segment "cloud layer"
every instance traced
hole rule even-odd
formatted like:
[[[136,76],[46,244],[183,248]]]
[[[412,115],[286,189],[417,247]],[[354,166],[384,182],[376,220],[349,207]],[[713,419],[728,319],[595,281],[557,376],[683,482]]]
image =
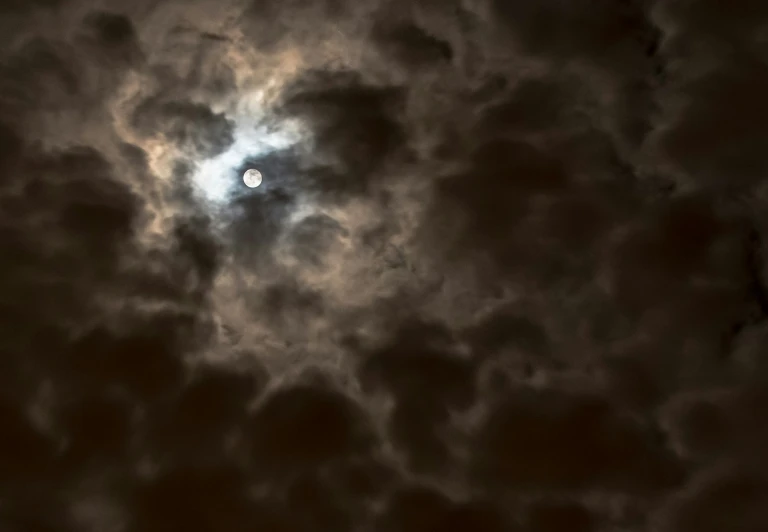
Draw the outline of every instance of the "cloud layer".
[[[12,531],[358,531],[722,531],[766,529],[768,486],[764,341],[766,336],[765,177],[765,10],[761,1],[726,8],[714,1],[364,1],[101,2],[41,0],[0,6],[0,454],[0,529]],[[239,178],[249,166],[263,171],[263,186],[249,190]]]

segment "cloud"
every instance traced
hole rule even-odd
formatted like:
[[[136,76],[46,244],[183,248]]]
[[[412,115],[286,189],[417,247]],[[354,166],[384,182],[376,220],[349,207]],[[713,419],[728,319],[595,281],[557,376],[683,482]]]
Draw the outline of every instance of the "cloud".
[[[730,60],[712,72],[702,72],[694,76],[681,76],[680,81],[671,87],[687,95],[685,103],[680,104],[670,123],[658,133],[657,142],[663,157],[698,188],[739,188],[751,185],[759,181],[764,173],[763,159],[759,155],[764,149],[760,126],[768,111],[758,95],[762,93],[768,82],[763,66],[755,63],[748,58],[739,58]],[[706,165],[701,163],[704,153],[707,161]]]
[[[437,492],[430,490],[427,486],[405,485],[393,493],[387,503],[386,509],[377,524],[377,530],[383,531],[398,530],[408,531],[425,530],[464,530],[470,527],[474,530],[489,532],[508,530],[509,523],[502,512],[492,504],[481,500],[454,501]]]
[[[405,399],[418,396],[421,400],[433,400],[439,405],[446,407],[454,407],[471,404],[475,392],[474,388],[472,363],[451,352],[450,338],[438,324],[406,322],[398,333],[389,342],[366,357],[359,370],[362,384],[372,389],[382,388],[399,398]]]
[[[512,346],[534,356],[546,356],[550,351],[549,341],[545,331],[529,317],[521,314],[512,306],[492,310],[493,311],[465,333],[478,352],[484,355],[491,355]]]
[[[667,405],[666,422],[674,447],[681,456],[710,461],[723,454],[731,444],[730,428],[731,422],[727,417],[726,409],[716,397],[702,396],[698,395],[677,397]]]
[[[697,483],[691,486],[680,500],[670,508],[664,519],[662,529],[677,532],[685,532],[691,530],[715,531],[724,526],[736,526],[746,529],[758,529],[766,525],[766,517],[761,508],[766,496],[766,487],[763,479],[756,475],[740,471],[717,471],[698,479]],[[734,517],[735,521],[729,520],[727,525],[721,521],[726,514]]]
[[[451,45],[447,42],[430,34],[422,28],[412,23],[389,24],[383,23],[373,30],[374,40],[378,42],[382,50],[400,64],[413,69],[421,68],[440,63],[449,62],[453,59],[453,51]]]
[[[300,384],[279,389],[267,396],[250,421],[252,438],[252,455],[262,474],[276,477],[291,476],[308,467],[314,467],[344,459],[352,455],[369,452],[375,441],[364,412],[354,401],[339,391],[310,385]]]
[[[282,4],[267,0],[251,0],[242,13],[242,25],[249,33],[251,42],[254,48],[265,51],[273,51],[282,45],[290,47],[292,39],[298,39],[304,44],[308,44],[314,38],[323,33],[326,28],[313,23],[316,20],[327,20],[337,23],[352,12],[352,4],[343,0],[323,0],[319,2],[309,2],[305,0],[293,0]]]
[[[531,2],[271,1],[102,3],[42,1],[0,7],[0,434],[0,526],[12,530],[325,530],[594,531],[611,528],[675,531],[764,527],[765,374],[764,134],[763,4],[749,0],[727,11],[713,2]],[[243,186],[242,171],[253,166],[265,175],[260,188]]]
[[[578,532],[590,532],[595,529],[596,519],[587,508],[575,502],[538,501],[526,510],[526,523],[531,532],[564,532],[569,529]]]
[[[289,241],[287,245],[291,254],[296,260],[309,267],[322,268],[331,247],[339,244],[340,239],[345,236],[346,231],[337,221],[326,215],[310,215],[296,224],[288,237]]]
[[[650,435],[644,433],[642,428],[622,419],[605,399],[567,394],[560,391],[522,389],[511,393],[492,408],[484,421],[475,448],[475,472],[485,481],[507,490],[549,490],[558,491],[604,488],[632,493],[665,490],[676,487],[683,478],[683,468],[655,445]],[[571,442],[566,447],[560,444],[565,441]]]
[[[83,90],[82,81],[71,58],[72,50],[66,43],[61,46],[40,38],[35,38],[26,42],[17,52],[4,62],[3,68],[5,81],[3,89],[3,103],[10,113],[15,114],[13,107],[20,106],[26,110],[34,106],[53,109],[76,105],[80,102],[79,97]]]
[[[314,171],[309,174],[315,189],[325,194],[337,193],[341,195],[366,193],[387,160],[403,155],[407,142],[406,134],[398,118],[398,111],[402,104],[402,91],[396,87],[376,86],[366,83],[356,72],[307,72],[286,88],[281,106],[281,112],[291,117],[300,118],[313,133],[314,150],[309,163]]]
[[[124,15],[105,11],[92,11],[85,16],[83,20],[84,33],[82,37],[87,46],[93,47],[96,54],[105,60],[110,62],[110,67],[114,64],[122,64],[129,65],[139,63],[143,58],[136,30],[130,18]]]
[[[5,437],[0,448],[0,469],[2,473],[2,481],[0,489],[7,492],[13,489],[14,485],[23,482],[25,478],[39,481],[41,477],[52,464],[54,452],[54,442],[47,438],[36,428],[22,410],[22,406],[5,398],[0,408],[0,421]]]
[[[286,519],[276,509],[260,508],[249,501],[247,493],[247,480],[239,469],[225,468],[175,469],[163,473],[157,478],[139,488],[134,516],[129,526],[130,530],[137,530],[159,531],[168,526],[181,527],[192,530],[205,530],[212,526],[217,528],[248,525],[255,526],[266,523],[277,524]]]
[[[153,426],[149,433],[149,438],[159,460],[169,462],[215,463],[226,456],[229,440],[239,435],[244,429],[249,405],[261,394],[270,377],[263,368],[252,369],[248,372],[238,372],[222,367],[204,366],[196,368],[190,380],[181,392],[174,404],[165,409],[159,409],[153,420]]]
[[[139,201],[127,187],[113,178],[111,165],[97,151],[87,147],[74,148],[60,153],[39,154],[9,133],[10,141],[18,148],[5,156],[4,200],[7,209],[2,219],[2,229],[8,252],[17,258],[12,261],[3,261],[4,302],[9,318],[24,324],[17,332],[28,331],[28,324],[65,321],[77,318],[84,302],[80,290],[98,290],[98,286],[110,282],[110,272],[116,268],[124,244],[133,234],[133,225],[139,212]],[[26,321],[33,315],[39,317],[30,323]]]
[[[232,130],[234,124],[221,113],[215,113],[204,105],[186,101],[163,101],[159,99],[151,98],[138,106],[134,113],[132,122],[134,127],[144,135],[153,136],[161,132],[169,141],[178,145],[180,149],[192,156],[207,158],[213,157],[225,151],[234,141]]]

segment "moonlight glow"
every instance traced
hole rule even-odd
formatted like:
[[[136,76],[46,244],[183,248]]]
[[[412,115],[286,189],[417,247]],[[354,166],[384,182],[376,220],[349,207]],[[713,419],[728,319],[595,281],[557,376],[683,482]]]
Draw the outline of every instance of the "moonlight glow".
[[[237,171],[247,158],[258,157],[293,146],[305,138],[304,131],[299,120],[293,119],[275,121],[272,117],[271,104],[262,89],[244,96],[228,118],[235,122],[234,141],[226,151],[212,158],[199,161],[192,176],[193,185],[201,197],[214,204],[223,204],[229,200],[235,192],[242,177]]]
[[[238,125],[235,132],[235,141],[227,151],[218,156],[201,162],[192,178],[195,186],[199,193],[206,199],[215,203],[226,201],[237,184],[239,177],[234,171],[247,157],[252,157],[287,148],[299,141],[301,137],[299,129],[295,124],[284,124],[278,127],[271,128],[255,125]]]

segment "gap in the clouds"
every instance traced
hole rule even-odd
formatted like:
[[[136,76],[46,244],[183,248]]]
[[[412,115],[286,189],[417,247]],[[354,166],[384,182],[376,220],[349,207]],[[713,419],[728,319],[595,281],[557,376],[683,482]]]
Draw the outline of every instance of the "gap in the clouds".
[[[303,138],[302,130],[299,123],[292,121],[286,121],[279,124],[268,125],[261,123],[237,123],[234,133],[234,142],[226,151],[217,156],[200,162],[196,167],[192,175],[192,182],[195,190],[205,200],[217,205],[227,202],[237,188],[243,186],[242,176],[237,172],[245,159],[263,156],[269,153],[286,149],[294,145]],[[265,183],[280,176],[264,175]]]

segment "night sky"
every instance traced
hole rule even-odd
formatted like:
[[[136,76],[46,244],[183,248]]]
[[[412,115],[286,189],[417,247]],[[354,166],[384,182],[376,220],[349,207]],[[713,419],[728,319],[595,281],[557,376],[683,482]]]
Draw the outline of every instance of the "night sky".
[[[768,1],[752,0],[0,0],[0,532],[766,532],[768,517]],[[264,174],[261,186],[248,189],[241,178],[250,167]]]

